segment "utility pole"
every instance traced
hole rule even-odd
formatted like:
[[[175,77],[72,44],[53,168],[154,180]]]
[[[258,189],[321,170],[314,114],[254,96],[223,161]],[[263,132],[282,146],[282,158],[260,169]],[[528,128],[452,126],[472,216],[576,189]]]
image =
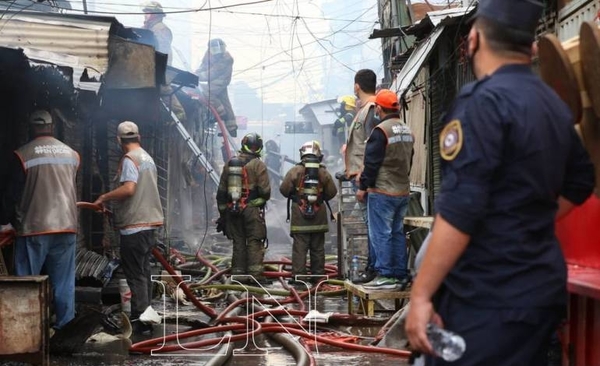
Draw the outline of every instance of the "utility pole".
[[[87,3],[87,1],[85,0],[83,0],[83,8],[84,14],[88,14]]]

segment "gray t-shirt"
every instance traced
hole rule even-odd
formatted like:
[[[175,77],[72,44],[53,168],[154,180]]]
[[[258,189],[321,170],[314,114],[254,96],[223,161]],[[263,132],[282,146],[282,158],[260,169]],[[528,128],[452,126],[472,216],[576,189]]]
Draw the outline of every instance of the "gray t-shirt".
[[[122,170],[120,178],[120,183],[128,182],[132,182],[137,183],[139,176],[139,172],[133,161],[129,158],[124,158],[122,166]]]

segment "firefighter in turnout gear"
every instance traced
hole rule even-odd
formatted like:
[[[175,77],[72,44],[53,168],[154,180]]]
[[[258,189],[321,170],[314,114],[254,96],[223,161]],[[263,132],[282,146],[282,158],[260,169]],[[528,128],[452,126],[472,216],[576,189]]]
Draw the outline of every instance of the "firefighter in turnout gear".
[[[152,31],[156,40],[155,49],[159,52],[168,55],[168,64],[171,65],[172,61],[171,48],[173,37],[172,33],[169,27],[164,24],[163,20],[166,16],[160,3],[152,1],[147,3],[143,4],[142,10],[144,13],[144,23],[143,28]]]
[[[201,64],[195,74],[199,77],[199,81],[207,82],[207,85],[202,85],[203,92],[208,97],[209,101],[225,124],[227,129],[232,137],[237,137],[237,124],[236,119],[228,94],[227,88],[231,81],[233,68],[234,59],[226,49],[226,45],[223,40],[217,38],[209,41],[208,49],[203,57]]]
[[[225,235],[233,241],[233,248],[231,270],[231,275],[251,275],[262,281],[263,261],[267,240],[264,208],[271,195],[271,190],[266,165],[259,159],[263,148],[262,138],[257,133],[249,133],[242,139],[241,148],[238,154],[225,165],[222,172],[216,198],[220,215],[218,222],[217,231],[223,230]]]
[[[292,266],[292,279],[289,283],[295,283],[296,276],[306,275],[306,260],[307,252],[310,251],[310,275],[324,276],[325,256],[324,244],[325,240],[325,234],[328,230],[327,211],[326,202],[334,198],[338,191],[332,177],[325,166],[321,164],[322,154],[318,141],[308,141],[300,149],[301,162],[289,170],[281,184],[280,189],[281,194],[288,198],[288,202],[292,202],[290,234],[293,239]]]
[[[170,29],[163,21],[166,16],[160,3],[155,1],[151,1],[142,5],[142,10],[144,13],[144,23],[143,28],[152,31],[154,38],[153,46],[155,50],[168,56],[167,61],[168,65],[172,65],[172,46],[173,36]],[[178,97],[174,94],[174,90],[168,85],[162,85],[160,88],[161,98],[166,105],[176,114],[177,118],[181,121],[185,120],[186,114],[184,109]]]
[[[347,131],[351,125],[356,115],[356,101],[355,97],[350,95],[339,97],[338,102],[340,103],[339,112],[339,118],[334,122],[332,130],[332,134],[338,143],[338,150],[345,144],[347,137]]]

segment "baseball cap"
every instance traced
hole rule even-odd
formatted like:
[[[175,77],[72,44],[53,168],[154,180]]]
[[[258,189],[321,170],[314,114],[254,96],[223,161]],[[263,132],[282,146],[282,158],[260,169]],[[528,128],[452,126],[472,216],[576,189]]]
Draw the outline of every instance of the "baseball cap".
[[[130,121],[124,121],[118,125],[117,133],[118,137],[123,138],[132,138],[139,137],[139,131],[138,126],[134,123]]]
[[[382,89],[376,94],[375,104],[387,109],[399,109],[399,104],[397,95],[393,91],[386,89]]]
[[[31,114],[29,119],[29,123],[35,125],[48,125],[53,123],[50,113],[44,110],[36,110]]]
[[[544,4],[535,0],[481,0],[478,5],[477,11],[474,18],[481,16],[497,22],[507,27],[523,33],[525,43],[530,43],[534,41],[537,26],[544,10]]]

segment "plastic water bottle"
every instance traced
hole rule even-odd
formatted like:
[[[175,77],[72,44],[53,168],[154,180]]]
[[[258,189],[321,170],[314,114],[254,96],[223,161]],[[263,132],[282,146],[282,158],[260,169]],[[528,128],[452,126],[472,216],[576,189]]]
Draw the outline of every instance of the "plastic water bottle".
[[[465,340],[459,335],[447,330],[443,329],[432,323],[429,323],[427,327],[427,333],[428,339],[437,355],[446,361],[451,362],[461,358],[466,348]]]
[[[127,314],[131,314],[131,291],[127,283],[126,279],[120,279],[119,282],[119,291],[121,299],[121,307],[123,312]]]
[[[358,271],[359,269],[359,261],[358,256],[354,255],[352,258],[350,272],[350,276],[352,281],[357,280],[359,277]]]

